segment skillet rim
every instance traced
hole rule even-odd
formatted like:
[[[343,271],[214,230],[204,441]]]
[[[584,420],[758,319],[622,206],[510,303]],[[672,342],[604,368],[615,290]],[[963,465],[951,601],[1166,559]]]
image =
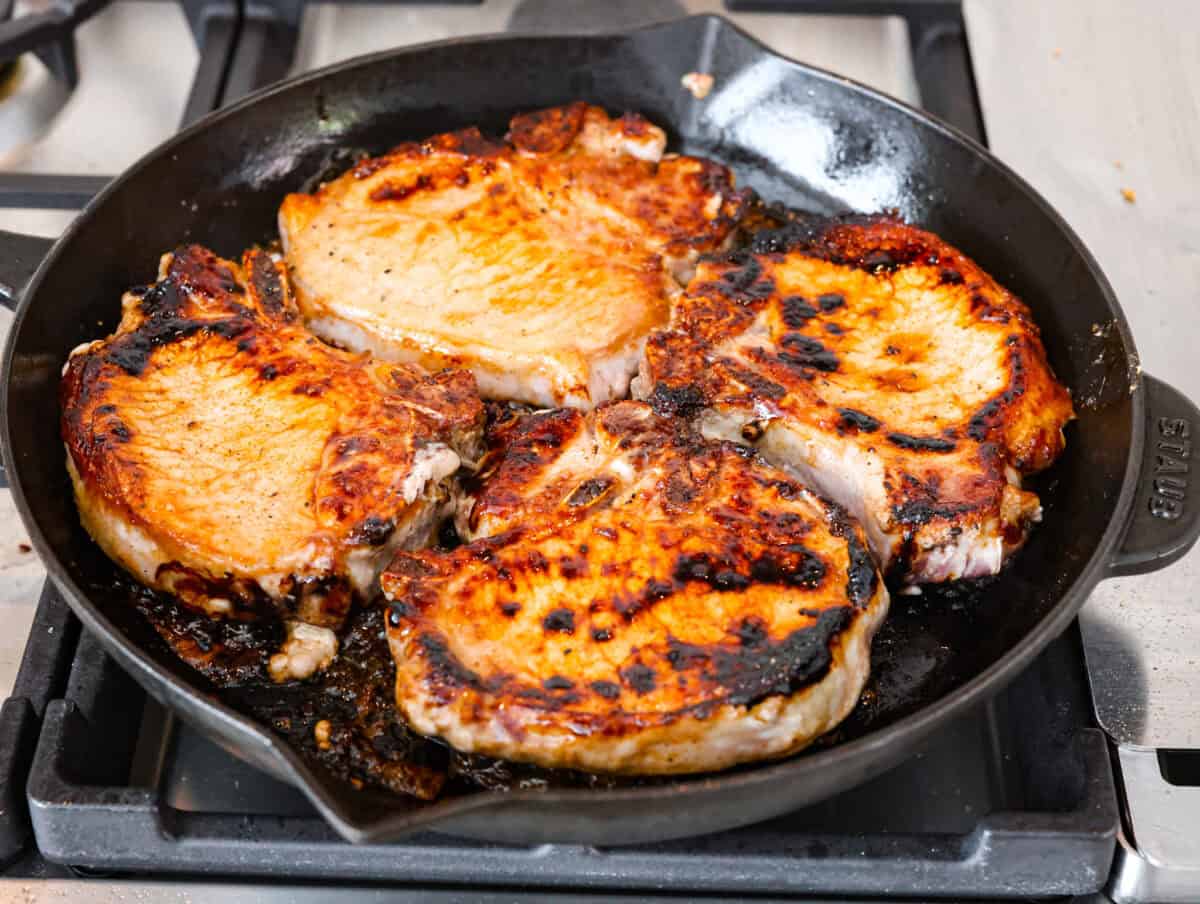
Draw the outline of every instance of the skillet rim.
[[[152,695],[193,723],[203,716],[212,724],[200,726],[203,733],[237,737],[237,743],[254,749],[259,767],[270,757],[282,777],[303,792],[343,836],[358,842],[382,839],[499,805],[530,804],[540,807],[663,800],[718,788],[727,791],[785,779],[796,769],[820,771],[832,764],[858,763],[865,774],[876,774],[912,752],[911,748],[938,727],[1000,690],[1070,623],[1096,584],[1111,574],[1112,557],[1128,527],[1144,451],[1145,391],[1141,370],[1131,388],[1130,446],[1113,514],[1077,578],[1033,628],[988,667],[942,697],[884,727],[820,751],[743,767],[737,773],[679,777],[677,781],[638,788],[480,791],[369,821],[355,821],[331,790],[331,781],[321,778],[287,742],[250,717],[241,714],[169,672],[114,624],[75,581],[42,534],[22,485],[20,468],[12,453],[9,397],[19,333],[43,280],[63,256],[65,245],[87,226],[92,214],[145,168],[218,123],[231,119],[275,95],[318,83],[335,74],[434,49],[512,42],[609,41],[627,39],[644,32],[702,26],[708,31],[726,28],[761,54],[819,81],[847,88],[964,147],[1030,201],[1066,239],[1094,279],[1119,331],[1129,365],[1139,360],[1130,327],[1113,290],[1094,256],[1066,221],[1039,192],[980,143],[945,122],[856,80],[781,55],[719,14],[701,14],[625,29],[580,35],[505,33],[460,37],[383,50],[347,59],[276,83],[209,114],[147,152],[100,191],[54,243],[23,290],[11,324],[2,363],[4,379],[0,392],[0,445],[5,453],[14,503],[49,576],[80,619],[128,671],[156,686]],[[213,732],[214,724],[224,725],[224,732]]]

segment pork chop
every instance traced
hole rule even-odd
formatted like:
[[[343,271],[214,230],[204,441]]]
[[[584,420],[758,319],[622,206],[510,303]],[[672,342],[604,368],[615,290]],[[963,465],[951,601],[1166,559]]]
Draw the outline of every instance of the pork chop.
[[[329,629],[339,625],[354,596],[368,597],[377,585],[378,573],[396,548],[425,544],[451,499],[460,453],[475,457],[482,427],[482,407],[469,374],[460,371],[428,375],[409,365],[384,364],[327,346],[301,327],[281,265],[259,250],[247,253],[240,267],[196,245],[164,256],[158,283],[125,294],[121,324],[112,336],[76,348],[66,365],[61,390],[63,439],[82,523],[106,553],[144,584],[176,594],[186,604],[215,616],[246,619],[277,613],[287,620],[287,643],[272,670],[280,678],[310,673],[331,658],[337,645]]]
[[[669,300],[699,254],[727,243],[745,201],[726,168],[702,158],[665,154],[665,133],[638,115],[611,119],[601,109],[577,103],[514,118],[505,141],[491,141],[472,128],[400,146],[383,156],[367,160],[312,193],[287,195],[279,212],[279,227],[302,311],[316,334],[346,347],[431,367],[462,366],[472,370],[485,397],[585,408],[626,394],[647,333],[667,322]]]
[[[479,478],[464,529],[476,539],[456,549],[400,552],[383,576],[390,642],[397,665],[396,703],[419,733],[442,738],[460,750],[552,767],[623,773],[662,774],[704,771],[793,753],[838,723],[854,707],[868,673],[871,640],[889,602],[860,530],[845,514],[742,447],[704,441],[683,421],[657,417],[646,404],[617,401],[587,414],[563,409],[529,415],[501,430]]]
[[[1073,415],[1068,391],[1055,379],[1028,308],[963,254],[931,234],[884,216],[828,221],[803,220],[758,234],[746,250],[701,263],[685,294],[673,305],[672,327],[651,337],[633,392],[664,413],[697,415],[704,434],[748,443],[848,509],[862,522],[880,561],[914,584],[995,574],[1041,516],[1039,497],[1021,487],[1022,477],[1047,467],[1064,448],[1062,428]]]

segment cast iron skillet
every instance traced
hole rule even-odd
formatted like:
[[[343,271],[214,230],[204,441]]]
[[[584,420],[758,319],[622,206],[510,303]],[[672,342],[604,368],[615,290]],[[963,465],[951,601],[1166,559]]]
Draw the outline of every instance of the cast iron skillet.
[[[1127,324],[1097,264],[1064,222],[1030,187],[973,141],[921,113],[845,79],[779,58],[720,18],[698,17],[621,34],[571,38],[510,36],[445,42],[364,57],[274,87],[213,115],[160,146],[105,189],[57,242],[0,234],[0,279],[17,311],[4,362],[3,437],[15,501],[46,568],[84,624],[152,696],[239,755],[298,786],[341,833],[353,841],[384,841],[420,826],[506,842],[630,843],[710,832],[771,817],[859,783],[910,755],[932,731],[999,689],[1066,627],[1095,584],[1105,577],[1160,568],[1185,552],[1200,531],[1200,497],[1164,458],[1200,420],[1200,411],[1173,390],[1141,373]],[[123,289],[152,280],[160,253],[186,240],[205,243],[227,257],[272,236],[279,200],[351,147],[380,151],[398,142],[472,124],[501,134],[511,113],[578,99],[644,114],[667,127],[676,148],[713,155],[766,197],[827,212],[895,210],[966,251],[1029,304],[1044,332],[1051,360],[1080,408],[1062,460],[1038,485],[1046,504],[1046,518],[1010,569],[984,589],[898,600],[877,645],[874,694],[828,745],[788,760],[711,776],[613,791],[585,789],[471,794],[428,804],[358,792],[314,770],[269,731],[218,702],[201,679],[145,637],[137,617],[112,588],[113,567],[81,529],[66,475],[58,427],[57,387],[61,368],[71,348],[114,328]],[[689,70],[713,73],[716,89],[700,101],[679,86]]]

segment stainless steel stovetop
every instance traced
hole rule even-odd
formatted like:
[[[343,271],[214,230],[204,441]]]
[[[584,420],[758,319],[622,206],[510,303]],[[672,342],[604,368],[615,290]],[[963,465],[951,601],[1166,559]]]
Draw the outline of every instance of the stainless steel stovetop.
[[[1193,398],[1200,398],[1200,307],[1195,288],[1200,282],[1200,35],[1190,0],[1164,0],[1150,7],[1113,0],[964,0],[964,12],[978,93],[989,145],[1055,203],[1100,260],[1131,321],[1145,367]],[[1200,901],[1200,678],[1199,549],[1163,573],[1106,582],[1097,590],[1080,619],[1097,721],[1107,733],[1122,780],[1124,816],[1108,895],[1116,901]],[[188,22],[198,4],[119,0],[77,31],[79,83],[71,92],[33,56],[23,56],[0,97],[0,173],[101,177],[117,173],[175,130],[202,102],[193,26],[211,44],[223,40],[219,22]],[[547,14],[565,28],[588,27],[607,15],[639,15],[637,2],[486,0],[482,5],[309,4],[303,8],[291,72],[303,71],[365,52],[428,40],[504,30],[513,21],[544,28]],[[866,82],[912,103],[921,102],[906,23],[900,18],[729,12],[720,0],[678,0],[684,12],[720,12],[782,53]],[[141,900],[201,900],[235,892],[239,899],[333,900],[337,890],[123,880],[0,880],[0,899],[104,900],[130,894]],[[9,693],[29,632],[44,572],[28,549],[7,490],[0,492],[0,692]],[[78,210],[22,207],[19,179],[0,192],[0,227],[55,236]],[[274,35],[266,29],[250,37],[269,43]],[[0,336],[11,318],[0,308]]]

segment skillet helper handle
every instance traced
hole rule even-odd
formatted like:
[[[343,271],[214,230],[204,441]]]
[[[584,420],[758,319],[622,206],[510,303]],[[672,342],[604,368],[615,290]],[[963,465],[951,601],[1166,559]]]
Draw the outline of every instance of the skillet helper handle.
[[[11,310],[15,310],[26,285],[54,243],[53,239],[16,233],[0,230],[0,302]]]
[[[15,310],[26,285],[54,243],[53,239],[16,233],[0,230],[0,303],[11,310]],[[2,457],[0,460],[0,488],[8,486],[7,475]]]
[[[1109,576],[1135,575],[1161,569],[1181,558],[1200,537],[1200,474],[1197,467],[1200,462],[1200,409],[1173,387],[1148,375],[1143,375],[1143,389],[1146,394],[1145,444],[1134,506],[1128,527],[1109,568]]]

